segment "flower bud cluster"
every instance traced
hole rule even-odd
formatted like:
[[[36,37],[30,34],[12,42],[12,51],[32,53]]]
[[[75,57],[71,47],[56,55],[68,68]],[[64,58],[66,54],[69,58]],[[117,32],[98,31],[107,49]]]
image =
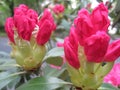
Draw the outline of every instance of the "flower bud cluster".
[[[109,19],[108,18],[108,11],[104,4],[102,3],[100,3],[98,7],[97,7],[90,13],[85,9],[81,9],[78,13],[77,17],[75,19],[70,31],[70,35],[65,39],[64,43],[64,47],[65,55],[67,62],[68,66],[68,70],[70,74],[71,79],[75,86],[87,89],[93,90],[98,88],[101,84],[103,80],[103,78],[111,69],[115,60],[120,56],[120,40],[117,40],[109,44],[110,38],[110,37],[107,33],[108,27],[110,23]],[[105,65],[103,64],[106,63]]]
[[[41,65],[42,60],[45,55],[46,51],[46,49],[45,45],[50,38],[50,37],[52,33],[56,28],[56,25],[54,21],[53,17],[51,13],[48,9],[45,9],[43,13],[39,19],[38,14],[35,10],[31,9],[27,6],[23,4],[22,4],[20,5],[14,9],[14,13],[13,17],[10,17],[6,19],[5,28],[7,34],[9,38],[10,42],[11,45],[13,50],[12,51],[12,57],[14,57],[19,65],[20,65],[25,68],[23,69],[30,70],[36,68]]]

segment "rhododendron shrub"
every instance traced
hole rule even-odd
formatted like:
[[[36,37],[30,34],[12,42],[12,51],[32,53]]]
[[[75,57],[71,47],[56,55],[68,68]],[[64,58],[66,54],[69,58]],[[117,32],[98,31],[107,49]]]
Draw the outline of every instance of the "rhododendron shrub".
[[[15,8],[13,17],[6,18],[5,29],[10,41],[10,45],[12,46],[12,51],[11,53],[12,57],[16,59],[17,63],[23,67],[23,68],[27,70],[31,70],[40,66],[43,59],[46,53],[46,49],[47,49],[45,45],[50,38],[50,37],[52,33],[56,28],[56,25],[52,16],[51,12],[47,9],[44,10],[43,14],[39,19],[38,14],[35,10],[31,9],[27,6],[23,4],[19,5],[21,6]]]
[[[108,18],[108,11],[104,4],[102,3],[101,3],[90,13],[85,9],[81,9],[78,13],[77,17],[74,20],[74,22],[71,28],[69,36],[65,39],[64,44],[64,48],[65,56],[67,63],[68,68],[67,68],[70,75],[71,80],[75,86],[83,89],[84,90],[95,90],[102,84],[104,76],[110,71],[113,65],[115,60],[120,56],[120,43],[119,45],[120,40],[117,40],[111,43],[109,43],[110,39],[110,37],[107,33],[110,22]]]
[[[110,42],[110,37],[108,33],[108,28],[110,24],[110,21],[108,17],[108,10],[105,5],[101,3],[94,9],[90,12],[84,8],[79,10],[77,15],[69,15],[70,6],[64,6],[62,4],[55,4],[54,6],[50,0],[51,3],[48,4],[49,9],[45,7],[43,8],[44,5],[43,3],[40,8],[40,15],[34,10],[23,4],[19,5],[20,6],[14,8],[14,12],[13,16],[6,19],[5,26],[5,30],[9,39],[9,43],[11,47],[11,60],[5,60],[0,58],[0,68],[1,72],[0,74],[1,78],[0,89],[14,90],[74,90],[102,90],[103,88],[106,90],[110,88],[117,88],[108,85],[111,85],[105,83],[110,83],[116,86],[120,86],[119,79],[120,75],[119,71],[120,67],[120,64],[114,64],[115,60],[120,56],[120,39]],[[59,31],[54,33],[55,29],[63,31],[66,29],[65,33],[70,27],[69,35],[62,39],[55,36],[59,35]],[[54,20],[53,14],[56,20],[57,26]],[[71,9],[70,14],[74,13]],[[66,7],[66,11],[64,15],[65,7]],[[60,37],[64,37],[64,35],[60,35]],[[14,87],[12,87],[12,84],[15,84]],[[53,2],[57,3],[57,0]],[[49,40],[52,34],[51,40]],[[65,5],[67,3],[62,3]],[[0,54],[1,57],[1,51]]]

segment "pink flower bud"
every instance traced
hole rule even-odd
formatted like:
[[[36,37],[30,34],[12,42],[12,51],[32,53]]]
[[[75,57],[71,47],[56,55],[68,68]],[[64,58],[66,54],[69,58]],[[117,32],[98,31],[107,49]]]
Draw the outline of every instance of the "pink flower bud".
[[[33,22],[37,24],[38,22],[38,15],[36,11],[32,9],[30,9],[27,11],[27,15],[31,20],[32,18]]]
[[[85,9],[83,9],[78,12],[78,16],[77,17],[74,21],[75,27],[76,27],[76,31],[79,42],[83,47],[84,45],[84,43],[85,39],[96,33],[98,31],[107,31],[108,29],[108,25],[109,27],[110,22],[108,18],[108,11],[106,7],[105,7],[103,3],[102,3],[97,7],[95,8],[91,14]]]
[[[65,40],[64,47],[65,56],[68,63],[73,67],[77,69],[79,69],[80,65],[78,58],[77,53],[74,49],[72,45],[69,41],[69,40],[68,36]]]
[[[61,42],[57,42],[56,45],[58,47],[63,47],[65,45]]]
[[[55,14],[59,14],[64,12],[64,6],[61,4],[56,4],[53,9],[53,11]]]
[[[78,57],[78,41],[76,39],[76,35],[74,31],[74,27],[71,27],[71,31],[70,36],[65,39],[64,42],[64,50],[66,59],[70,65],[77,69],[81,68],[80,67],[80,63]]]
[[[86,7],[88,9],[90,9],[92,4],[90,3],[88,3]]]
[[[37,12],[33,11],[35,10],[30,9],[25,5],[20,5],[19,7],[15,8],[14,13],[14,18],[15,26],[17,29],[19,37],[20,37],[25,40],[28,40],[29,41],[31,37],[32,32],[34,29],[37,22],[38,15]]]
[[[48,9],[45,9],[45,10],[42,17],[41,17],[39,22],[38,23],[39,29],[36,39],[38,44],[43,45],[49,40],[51,35],[52,31],[56,29],[56,24],[55,26],[54,20],[52,16],[52,15]]]
[[[19,7],[15,7],[14,10],[14,14],[17,15],[21,15],[19,14],[24,15],[25,15],[28,9],[29,9],[28,6],[24,5],[25,4],[20,4]]]
[[[78,17],[74,20],[75,28],[76,26],[76,31],[78,38],[80,44],[83,45],[84,45],[84,40],[92,34],[93,34],[94,31],[92,22],[91,21],[89,13],[86,9],[83,9],[78,12]]]
[[[54,19],[50,11],[48,10],[50,9],[45,9],[41,18],[40,19],[38,24],[39,26],[40,27],[45,20],[46,20],[50,21],[52,25],[51,29],[54,30],[56,29],[56,25],[54,21]]]
[[[101,31],[98,32],[90,37],[86,39],[84,49],[86,56],[88,61],[92,62],[96,62],[97,63],[102,62],[105,54],[106,53],[110,38],[105,32],[99,32]]]
[[[78,41],[75,31],[75,27],[73,25],[70,29],[70,31],[69,40],[72,45],[74,48],[77,54],[78,50]]]
[[[10,17],[6,19],[5,25],[5,29],[7,34],[10,41],[14,43],[14,31],[13,30],[14,26],[14,22],[12,17]]]
[[[91,18],[92,21],[95,29],[98,30],[102,30],[107,31],[108,29],[108,25],[109,27],[110,22],[108,18],[108,10],[106,6],[102,3],[101,4],[100,3],[98,7],[97,7],[92,11]]]
[[[115,41],[109,45],[107,52],[105,56],[105,61],[109,62],[112,61],[116,60],[120,55],[120,40],[117,40]]]
[[[47,20],[45,20],[41,26],[37,35],[36,39],[38,44],[40,45],[44,45],[49,39],[52,32],[51,28],[52,26],[51,22]]]

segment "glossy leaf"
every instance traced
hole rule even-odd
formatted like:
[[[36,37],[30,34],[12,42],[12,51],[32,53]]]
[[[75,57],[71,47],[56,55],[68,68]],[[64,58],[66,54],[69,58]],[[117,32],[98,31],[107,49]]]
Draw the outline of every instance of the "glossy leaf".
[[[39,77],[35,78],[22,85],[15,90],[52,90],[62,87],[62,86],[70,84],[71,83],[68,83],[64,81],[54,77]]]
[[[44,61],[45,61],[50,64],[58,66],[61,66],[63,64],[63,60],[62,56],[64,55],[64,51],[63,48],[59,47],[58,47],[51,49],[47,54],[44,59]]]
[[[43,69],[45,77],[46,76],[59,77],[63,72],[64,74],[64,72],[66,69],[64,65],[62,65],[61,69],[57,69],[52,67],[48,64],[47,63]]]

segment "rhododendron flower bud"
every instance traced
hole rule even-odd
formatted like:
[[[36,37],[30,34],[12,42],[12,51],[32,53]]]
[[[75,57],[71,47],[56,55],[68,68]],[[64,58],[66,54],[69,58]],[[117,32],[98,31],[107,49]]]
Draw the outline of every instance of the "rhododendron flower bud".
[[[39,31],[37,35],[37,39],[36,37],[37,40],[37,43],[40,45],[44,45],[49,39],[52,32],[51,27],[51,23],[50,22],[46,20],[47,21],[44,21],[42,26],[41,26]]]
[[[88,3],[86,6],[87,9],[90,9],[92,5],[91,3]]]
[[[29,9],[28,6],[27,6],[24,4],[20,4],[18,8],[17,6],[14,10],[14,14],[20,14],[18,13],[23,12],[23,14],[26,13],[27,10]]]
[[[65,39],[64,43],[64,47],[65,55],[66,59],[70,65],[77,69],[80,67],[80,63],[78,59],[78,41],[76,40],[76,36],[74,32],[74,27],[71,27],[71,28],[70,32],[71,30],[70,36]]]
[[[32,32],[34,29],[36,25],[38,16],[37,12],[36,12],[33,10],[28,8],[27,6],[23,5],[22,6],[20,5],[19,7],[15,8],[14,13],[14,18],[15,26],[18,32],[18,34],[22,39],[27,40],[29,41],[31,37]]]
[[[45,9],[42,16],[41,17],[39,21],[38,25],[40,28],[42,24],[45,20],[49,20],[47,21],[51,22],[51,26],[52,24],[51,29],[52,30],[54,31],[56,29],[56,25],[54,21],[54,19],[50,11],[48,10],[50,9]]]
[[[78,17],[74,20],[75,28],[76,26],[76,31],[78,38],[80,44],[83,45],[84,45],[84,40],[92,34],[93,34],[93,30],[94,31],[92,23],[90,19],[90,16],[87,10],[86,9],[82,9],[82,10],[78,12]]]
[[[45,9],[45,10],[42,17],[41,17],[39,22],[38,23],[39,29],[36,39],[38,44],[40,45],[44,45],[50,38],[52,31],[56,29],[56,24],[55,26],[54,20],[52,16],[52,15],[48,9]]]
[[[112,44],[109,45],[110,38],[107,33],[108,27],[109,26],[108,11],[104,5],[102,4],[104,3],[100,3],[100,5],[93,10],[92,14],[91,14],[85,9],[83,9],[78,12],[78,16],[75,18],[74,23],[71,28],[69,36],[64,40],[64,48],[65,56],[67,63],[67,69],[70,75],[71,80],[73,84],[77,87],[83,88],[81,89],[84,90],[95,90],[102,84],[104,76],[109,73],[114,63],[114,59],[116,59],[120,54],[118,51],[120,51],[120,45],[117,44],[120,42],[120,40],[117,41]],[[105,64],[103,63],[106,62]]]
[[[65,45],[61,42],[57,42],[56,45],[58,47],[63,47]]]
[[[109,62],[112,61],[116,60],[120,55],[120,40],[117,40],[113,42],[109,45],[107,52],[105,56],[105,61]]]
[[[109,83],[116,87],[120,86],[120,63],[116,63],[116,65],[115,63],[112,69],[109,74],[104,77],[104,81],[105,83]]]
[[[36,11],[32,9],[29,9],[27,12],[27,16],[30,17],[30,20],[31,18],[36,25],[38,22],[38,15]]]
[[[77,52],[76,51],[70,42],[68,36],[65,40],[64,47],[65,56],[68,63],[73,67],[77,69],[79,69],[80,65],[77,55]]]
[[[85,40],[84,50],[88,61],[91,62],[98,62],[96,63],[101,62],[102,62],[105,54],[106,54],[107,48],[109,43],[110,37],[104,32],[102,32],[98,31],[97,33],[91,36]]]
[[[14,22],[12,17],[10,17],[6,19],[5,28],[7,34],[10,41],[10,42],[14,43],[14,29],[13,31],[14,26]]]
[[[56,14],[60,14],[64,12],[64,6],[61,4],[56,4],[53,8],[54,13]]]
[[[102,30],[107,31],[108,29],[108,25],[109,27],[110,22],[108,18],[108,10],[106,6],[102,3],[101,4],[100,3],[98,7],[97,7],[92,11],[91,18],[94,25],[94,28],[97,30]]]
[[[87,38],[93,34],[94,34],[98,31],[107,31],[108,29],[108,25],[109,27],[110,22],[108,18],[108,11],[106,7],[105,7],[103,3],[99,3],[101,4],[93,10],[91,14],[85,9],[83,9],[78,12],[78,16],[77,17],[74,21],[75,27],[76,27],[76,31],[79,43],[83,46],[84,46],[84,42],[86,38]]]
[[[49,40],[51,33],[52,35],[53,30],[55,30],[56,26],[54,22],[54,20],[51,13],[46,9],[44,12],[43,16],[39,20],[37,12],[23,4],[19,5],[21,6],[15,8],[14,11],[14,16],[7,19],[5,25],[5,29],[11,42],[10,44],[12,48],[11,56],[14,58],[15,58],[16,62],[26,70],[32,70],[37,68],[41,66],[43,59],[46,53],[46,49],[45,43]]]

